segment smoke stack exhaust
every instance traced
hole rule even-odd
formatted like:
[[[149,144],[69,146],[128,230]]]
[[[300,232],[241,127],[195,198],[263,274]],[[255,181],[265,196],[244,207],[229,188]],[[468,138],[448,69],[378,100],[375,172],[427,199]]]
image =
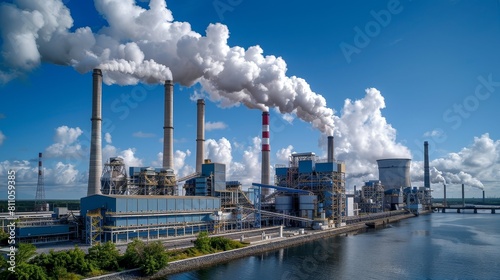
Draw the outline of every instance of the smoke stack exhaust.
[[[163,155],[163,168],[168,169],[173,169],[173,82],[170,80],[166,80],[164,86],[165,99],[164,116],[164,132]]]
[[[196,172],[200,173],[201,174],[204,155],[205,128],[205,103],[203,99],[198,99],[197,102],[197,137],[196,141],[197,145],[196,160]]]
[[[331,163],[332,162],[334,162],[334,137],[332,136],[328,136],[327,141],[328,146],[327,153],[327,161]]]
[[[90,151],[89,174],[87,197],[94,194],[101,194],[100,185],[100,177],[102,170],[102,133],[101,129],[102,123],[102,73],[100,69],[93,69],[93,92],[92,101],[91,136]]]
[[[426,140],[424,143],[424,187],[429,189],[430,187],[430,175],[429,160],[428,147],[428,143]]]
[[[269,137],[270,139],[269,126],[269,112],[263,112],[262,115],[262,161],[261,180],[261,184],[269,185],[270,171],[270,144]],[[264,196],[269,195],[270,191],[268,188],[262,188],[262,195]]]

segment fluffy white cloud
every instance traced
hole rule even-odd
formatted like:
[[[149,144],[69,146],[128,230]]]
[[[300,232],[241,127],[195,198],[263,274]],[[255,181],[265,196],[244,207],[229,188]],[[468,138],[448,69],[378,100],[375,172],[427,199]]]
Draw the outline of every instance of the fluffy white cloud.
[[[288,165],[289,161],[289,157],[293,151],[294,147],[291,145],[290,145],[285,148],[283,148],[279,149],[276,153],[276,158],[278,162],[276,163],[280,164],[283,164]]]
[[[11,161],[5,160],[7,161],[0,162],[0,176],[2,177],[7,176],[9,170],[13,170],[16,171],[16,179],[20,182],[36,182],[38,174],[38,169],[37,165],[31,163],[27,160],[19,160]]]
[[[105,135],[104,139],[105,139],[106,144],[111,144],[112,142],[112,137],[110,133],[108,132],[106,132]]]
[[[362,99],[353,101],[349,99],[345,100],[340,116],[335,118],[335,122],[337,126],[335,132],[335,159],[346,162],[346,171],[349,181],[349,185],[362,185],[364,181],[378,178],[378,168],[376,162],[377,159],[402,157],[405,158],[411,158],[410,150],[402,144],[396,141],[396,130],[387,122],[386,118],[382,115],[382,111],[385,107],[385,101],[380,91],[374,88],[370,88],[365,91],[365,95]],[[326,141],[322,141],[323,145],[326,151]]]
[[[218,130],[222,130],[228,127],[227,126],[224,122],[210,122],[210,121],[205,123],[205,130],[207,131]]]
[[[46,180],[45,180],[47,184],[66,185],[74,184],[77,180],[79,173],[79,171],[75,169],[75,166],[71,164],[65,164],[61,162],[57,162],[53,168],[45,171]]]
[[[85,187],[88,177],[87,173],[83,173],[78,170],[75,165],[58,162],[47,165],[44,161],[44,168],[43,166],[46,198],[61,197],[57,194],[56,190],[66,193],[72,193],[68,197],[74,198],[74,194],[78,194],[83,195]],[[0,162],[0,177],[6,177],[9,170],[16,170],[16,182],[22,182],[23,187],[19,194],[19,198],[28,199],[33,199],[36,194],[36,189],[38,181],[38,165],[37,161],[20,160],[22,161],[6,161]],[[5,191],[1,191],[1,193],[8,193]],[[2,185],[0,190],[5,187]]]
[[[139,132],[134,132],[133,135],[134,137],[141,138],[152,138],[156,136],[154,133],[145,133],[141,131],[137,131]]]
[[[66,126],[61,126],[56,128],[56,132],[54,138],[55,143],[45,149],[45,156],[48,157],[72,159],[81,159],[85,154],[80,143],[79,144],[78,138],[84,133],[79,127],[73,128]]]
[[[175,169],[179,178],[186,176],[195,172],[195,168],[191,166],[186,164],[186,159],[191,156],[191,154],[190,150],[183,151],[177,150],[175,151],[174,160],[174,171]]]
[[[212,160],[212,162],[223,163],[226,165],[226,174],[227,180],[238,180],[245,186],[250,186],[252,182],[260,182],[261,164],[260,165],[261,143],[261,139],[257,137],[251,138],[251,144],[248,146],[241,146],[242,150],[242,154],[241,161],[235,161],[232,154],[233,150],[230,142],[226,138],[222,138],[217,141],[213,139],[207,139],[205,148],[208,158]]]
[[[125,150],[124,150],[119,153],[119,156],[123,158],[125,163],[126,167],[137,166],[143,166],[143,162],[142,159],[136,157],[135,155],[136,149],[134,148],[129,148]]]
[[[429,137],[434,138],[443,136],[444,131],[437,129],[434,130],[425,132],[423,136],[425,137]]]
[[[232,148],[231,144],[228,139],[223,137],[217,141],[213,139],[207,139],[205,142],[205,146],[206,158],[210,159],[212,162],[221,163],[225,164],[229,168],[233,160],[232,153]]]
[[[457,152],[452,152],[442,157],[437,158],[430,161],[430,173],[431,183],[436,184],[441,184],[446,183],[448,186],[448,191],[452,190],[461,184],[478,189],[483,189],[488,193],[497,191],[497,186],[500,181],[500,140],[492,140],[487,132],[479,137],[474,137],[473,143]],[[423,161],[412,162],[411,170],[413,183],[419,185],[423,185]],[[441,186],[436,187],[441,190]]]
[[[482,181],[489,182],[500,182],[500,140],[492,140],[487,132],[479,137],[474,137],[474,141],[470,146],[462,148],[459,152],[450,153],[444,157],[435,159],[430,162],[430,166],[435,168],[440,171],[447,183],[458,184],[465,184],[473,187],[480,188],[484,187]]]

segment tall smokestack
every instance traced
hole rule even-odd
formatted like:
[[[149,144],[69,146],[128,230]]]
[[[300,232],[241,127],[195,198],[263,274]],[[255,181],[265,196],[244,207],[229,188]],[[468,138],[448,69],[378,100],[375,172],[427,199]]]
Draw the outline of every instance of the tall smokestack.
[[[328,136],[327,141],[328,146],[327,153],[327,161],[330,162],[334,162],[334,137],[332,136]]]
[[[269,112],[262,112],[262,161],[261,180],[261,184],[265,184],[269,185],[270,171],[270,144],[269,137],[270,139],[269,124]],[[267,188],[262,188],[262,195],[265,196],[269,194],[270,190]]]
[[[430,188],[430,175],[429,160],[428,147],[428,143],[426,140],[424,143],[424,187],[426,188]]]
[[[92,101],[91,136],[90,151],[89,174],[87,197],[88,196],[101,193],[100,182],[100,176],[102,172],[102,138],[101,134],[102,118],[102,73],[100,69],[93,69],[93,92]]]
[[[169,169],[173,169],[173,82],[170,80],[166,80],[164,86],[165,97],[164,120],[164,133],[163,156],[163,168]]]
[[[443,184],[444,188],[444,195],[443,204],[445,208],[447,205],[446,189],[446,184]]]
[[[205,130],[204,123],[205,125],[205,103],[203,99],[198,99],[197,102],[197,137],[196,141],[197,145],[196,158],[196,172],[200,173],[201,175],[204,152]]]
[[[465,195],[464,184],[462,184],[462,202],[464,208],[465,206]]]

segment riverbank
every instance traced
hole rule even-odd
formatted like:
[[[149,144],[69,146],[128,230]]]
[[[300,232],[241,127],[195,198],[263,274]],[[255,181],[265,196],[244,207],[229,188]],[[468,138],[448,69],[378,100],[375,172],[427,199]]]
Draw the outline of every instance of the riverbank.
[[[244,248],[197,257],[177,261],[169,262],[168,266],[160,271],[156,274],[150,277],[140,277],[138,270],[127,271],[110,274],[98,277],[88,278],[90,280],[103,280],[154,279],[163,279],[169,275],[210,266],[231,261],[236,259],[264,253],[309,242],[315,240],[358,231],[368,228],[364,222],[358,222],[360,223],[350,224],[344,227],[318,231],[316,230],[307,230],[304,234],[292,236],[284,238],[276,238],[262,241],[257,244],[251,245]],[[414,214],[403,214],[395,216],[386,217],[370,221],[380,223],[392,223],[404,219],[414,217]]]

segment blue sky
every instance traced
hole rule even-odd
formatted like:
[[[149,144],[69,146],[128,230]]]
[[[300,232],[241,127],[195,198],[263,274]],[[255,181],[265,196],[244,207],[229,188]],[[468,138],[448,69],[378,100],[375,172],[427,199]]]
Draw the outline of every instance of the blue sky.
[[[46,198],[80,198],[86,194],[91,106],[91,68],[101,63],[137,61],[138,53],[157,62],[162,70],[168,66],[175,79],[182,76],[185,58],[167,64],[173,43],[185,36],[204,39],[209,24],[222,23],[212,29],[211,52],[185,44],[187,59],[203,56],[206,77],[188,80],[195,71],[191,67],[175,86],[174,111],[175,165],[180,176],[192,172],[195,161],[196,98],[206,97],[207,157],[229,164],[228,179],[240,180],[247,185],[260,179],[260,148],[261,110],[249,108],[234,99],[233,84],[256,84],[256,79],[264,79],[266,71],[281,67],[279,63],[238,68],[242,57],[231,64],[218,51],[242,47],[244,52],[257,45],[263,50],[258,59],[273,56],[286,62],[286,78],[280,76],[278,84],[294,76],[304,79],[311,89],[297,94],[296,108],[310,98],[327,102],[324,106],[310,108],[310,112],[331,108],[334,113],[330,118],[336,140],[336,158],[347,163],[348,190],[366,180],[378,178],[375,159],[390,157],[412,157],[412,181],[415,186],[422,186],[423,141],[429,141],[433,183],[436,198],[442,196],[442,181],[447,180],[449,196],[460,196],[460,183],[466,183],[468,196],[480,197],[482,187],[488,196],[500,196],[500,132],[498,128],[500,93],[500,1],[339,1],[309,3],[284,1],[167,1],[166,9],[161,5],[164,1],[153,1],[152,9],[159,12],[137,21],[133,18],[150,9],[148,1],[119,1],[119,6],[104,5],[105,1],[50,1],[28,4],[17,1],[5,1],[1,3],[0,104],[0,192],[5,193],[6,172],[10,169],[18,170],[19,198],[35,198],[37,153],[44,152]],[[129,165],[158,165],[163,131],[163,87],[160,83],[146,84],[126,75],[110,76],[103,88],[103,148],[105,156],[123,156]],[[271,164],[286,164],[288,153],[312,151],[322,158],[325,154],[325,134],[292,111],[284,115],[271,106]],[[102,49],[112,43],[86,48],[89,41],[104,34],[122,46],[137,42],[136,46],[103,60]],[[175,22],[189,22],[170,34],[162,33],[161,25],[172,24],[169,10]],[[28,20],[16,25],[21,9]],[[266,92],[255,91],[254,98],[269,96]],[[152,51],[147,42],[154,42],[160,47]],[[54,17],[50,11],[70,11]],[[155,42],[160,35],[174,39]],[[226,62],[209,64],[212,57]],[[123,12],[131,19],[119,21]],[[224,25],[230,33],[224,41]],[[228,73],[219,75],[216,69],[225,69]],[[262,107],[254,99],[252,107]],[[254,80],[245,79],[259,72]],[[91,37],[76,36],[84,33]]]

